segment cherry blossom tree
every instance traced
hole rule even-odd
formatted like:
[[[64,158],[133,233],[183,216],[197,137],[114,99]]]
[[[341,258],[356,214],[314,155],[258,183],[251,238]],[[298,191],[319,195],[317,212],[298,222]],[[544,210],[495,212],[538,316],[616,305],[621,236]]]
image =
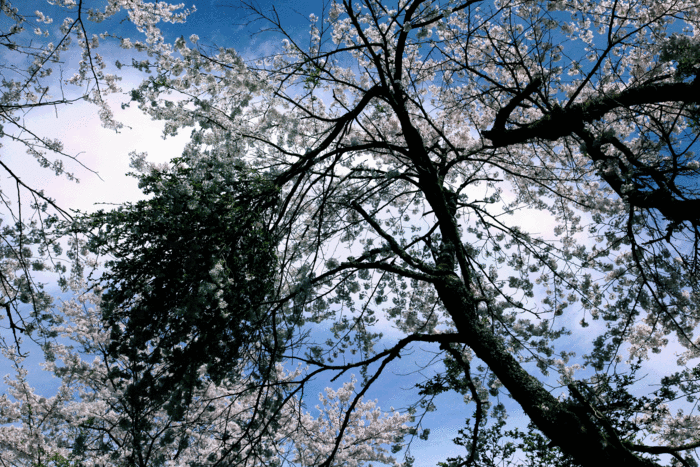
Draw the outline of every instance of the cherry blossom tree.
[[[287,399],[274,420],[268,419],[256,425],[252,424],[260,393],[277,389],[252,386],[245,381],[203,384],[192,396],[192,403],[182,412],[174,416],[145,395],[129,391],[129,378],[144,377],[133,362],[111,359],[108,354],[109,332],[103,325],[100,294],[85,293],[61,305],[63,321],[52,329],[73,345],[53,344],[48,352],[52,355],[45,368],[61,379],[61,386],[54,397],[41,397],[30,387],[21,357],[11,348],[4,354],[17,364],[16,378],[5,378],[10,390],[0,400],[0,445],[3,451],[2,466],[100,466],[123,465],[143,466],[166,465],[171,466],[218,465],[223,458],[246,459],[249,465],[282,465],[312,466],[331,449],[349,400],[354,396],[356,380],[349,381],[336,391],[328,388],[313,411],[318,413],[317,418],[301,407],[297,398]],[[375,401],[359,401],[347,426],[348,436],[339,451],[334,465],[364,465],[369,462],[398,465],[387,451],[387,446],[401,441],[411,415],[380,411]],[[283,385],[299,376],[301,368],[288,373],[279,365],[275,371],[276,384]],[[88,362],[86,355],[95,358]]]
[[[145,112],[166,123],[165,135],[190,127],[193,135],[183,155],[167,167],[151,167],[141,155],[134,158],[146,186],[155,179],[157,201],[98,215],[89,227],[97,253],[118,252],[106,278],[114,353],[178,368],[162,351],[176,335],[185,350],[201,347],[198,310],[182,308],[174,294],[239,295],[255,309],[253,318],[233,313],[251,327],[233,329],[235,340],[254,357],[260,387],[274,382],[273,366],[284,360],[309,366],[294,382],[301,388],[311,375],[362,369],[364,377],[329,450],[320,465],[331,465],[344,445],[358,401],[415,342],[442,354],[442,361],[419,387],[423,397],[456,390],[476,409],[460,440],[467,453],[445,465],[487,465],[497,441],[496,431],[506,416],[499,395],[513,398],[533,423],[524,451],[561,454],[542,462],[657,466],[663,453],[680,465],[695,465],[699,416],[693,410],[673,414],[668,404],[680,397],[693,401],[697,393],[698,289],[698,101],[700,97],[700,11],[695,0],[512,1],[346,0],[328,4],[322,18],[310,16],[310,35],[302,39],[284,23],[282,14],[249,5],[251,15],[283,40],[277,52],[246,63],[233,49],[206,47],[196,35],[151,48],[150,69],[158,71],[131,94]],[[192,224],[221,247],[204,252],[210,278],[203,277],[195,262],[183,267],[181,288],[162,287],[163,258],[190,259],[196,240],[148,228],[217,211],[219,198],[255,221],[235,225],[230,244],[209,222]],[[676,371],[642,396],[631,394],[637,364],[662,351],[672,337],[681,345]],[[275,263],[270,277],[255,269],[242,275],[235,260],[253,251],[243,240],[258,232],[275,245],[264,252]],[[143,312],[159,297],[171,297],[159,329],[150,328],[132,338]],[[519,212],[555,224],[551,231],[524,229]],[[192,202],[164,214],[152,207],[191,192]],[[377,326],[388,323],[404,335],[388,345],[380,343]],[[587,355],[575,355],[566,337],[573,333],[592,342]],[[310,328],[323,323],[332,335],[324,344],[307,339]],[[209,319],[228,319],[228,302],[208,304]],[[210,367],[215,378],[236,373],[233,361]],[[137,234],[149,239],[131,257],[125,248]],[[262,294],[245,292],[247,282],[272,281]],[[182,320],[193,328],[190,334],[171,334]],[[119,219],[144,216],[138,228]],[[260,399],[261,415],[276,399]],[[268,337],[259,342],[252,338],[262,328]],[[220,345],[234,341],[223,331]],[[128,265],[139,260],[138,275]],[[128,287],[142,280],[134,295]],[[575,376],[584,367],[590,376]]]
[[[152,166],[141,153],[132,158],[148,200],[79,219],[71,226],[73,257],[79,261],[84,245],[106,261],[107,271],[95,285],[106,288],[87,322],[76,303],[48,317],[70,334],[100,358],[91,364],[58,343],[47,345],[50,366],[65,383],[55,398],[41,400],[27,385],[17,347],[3,347],[19,368],[2,412],[17,464],[81,462],[149,464],[187,462],[215,464],[284,462],[327,466],[369,461],[390,462],[380,446],[393,441],[407,419],[395,414],[384,418],[362,399],[416,343],[440,357],[420,384],[415,409],[434,410],[433,396],[457,391],[475,411],[456,440],[466,454],[444,461],[445,466],[530,462],[551,465],[697,465],[699,418],[693,405],[676,410],[674,400],[694,401],[698,392],[698,204],[698,102],[700,94],[700,11],[695,0],[348,1],[328,3],[320,18],[312,14],[304,40],[284,22],[282,13],[249,5],[252,18],[282,42],[274,54],[246,62],[234,49],[212,47],[195,35],[168,43],[153,29],[158,19],[178,19],[175,7],[137,2],[110,2],[106,16],[125,8],[147,40],[121,40],[121,46],[149,53],[137,68],[154,72],[130,95],[145,113],[165,122],[165,136],[190,128],[193,135],[183,154],[164,167]],[[304,389],[320,373],[333,378],[357,370],[363,378],[323,397],[321,418],[306,417]],[[84,44],[83,64],[75,82],[115,83],[98,72],[81,16],[83,3],[61,2],[78,14],[62,33]],[[26,290],[39,320],[50,301],[29,286],[26,261],[17,259],[3,271],[10,301]],[[663,354],[672,339],[682,348],[663,379],[638,381],[641,364]],[[507,430],[504,397],[511,397],[529,418],[532,431]],[[39,90],[2,108],[3,115],[47,102]],[[55,54],[52,47],[38,55],[29,79],[39,79]],[[570,334],[592,343],[584,356],[573,353]],[[388,325],[401,335],[388,343],[379,332]],[[537,229],[524,227],[524,215],[542,219]],[[26,331],[21,322],[10,321],[12,332]],[[40,150],[61,148],[34,139]],[[428,436],[418,420],[411,433]],[[87,96],[101,106],[100,93]]]
[[[159,400],[134,391],[134,384],[153,374],[162,375],[158,365],[142,366],[125,358],[115,359],[108,356],[109,332],[104,329],[100,293],[78,290],[85,265],[80,238],[68,238],[68,258],[76,266],[69,277],[61,260],[61,242],[52,234],[59,221],[74,219],[65,207],[57,205],[41,188],[26,184],[6,159],[0,165],[13,183],[12,190],[3,185],[0,195],[5,208],[0,271],[2,302],[12,335],[0,335],[0,350],[15,367],[15,377],[6,376],[7,391],[0,399],[0,465],[22,466],[135,465],[216,465],[223,458],[245,458],[253,465],[282,464],[308,465],[330,446],[355,384],[354,380],[322,397],[317,419],[293,396],[285,397],[272,413],[256,417],[256,401],[264,394],[277,394],[286,381],[298,376],[299,370],[289,373],[276,364],[273,369],[275,385],[254,386],[241,368],[236,380],[203,381],[190,391],[188,407],[173,411]],[[180,23],[192,12],[182,5],[127,1],[90,2],[81,0],[36,3],[2,1],[1,65],[0,138],[21,144],[41,166],[73,181],[78,181],[62,164],[66,158],[80,164],[78,158],[64,151],[62,142],[44,137],[31,118],[42,108],[57,108],[84,100],[95,104],[104,126],[118,131],[123,125],[114,119],[107,98],[119,92],[120,70],[126,67],[141,68],[140,54],[163,46],[164,38],[157,26],[161,22]],[[410,415],[380,411],[375,402],[358,402],[348,428],[354,442],[345,443],[337,457],[338,465],[362,465],[368,462],[395,464],[386,447],[400,442]],[[61,380],[61,385],[55,397],[40,395],[30,386],[22,335],[41,342],[46,357],[45,368]],[[61,274],[60,285],[79,294],[75,300],[57,304],[36,280],[35,272],[49,269]],[[121,61],[134,51],[132,64],[117,63],[110,74],[108,61],[96,49],[115,38],[122,50]],[[143,36],[142,40],[124,37],[125,20]]]
[[[110,0],[104,2],[65,0],[30,2],[3,0],[0,5],[0,134],[3,157],[23,146],[29,159],[20,163],[30,165],[32,158],[43,168],[72,182],[78,181],[69,167],[84,166],[77,156],[66,151],[62,141],[45,135],[35,117],[40,112],[49,110],[58,116],[63,107],[82,101],[93,103],[104,127],[118,131],[123,126],[114,117],[108,101],[110,95],[121,92],[119,65],[109,64],[98,49],[111,39],[123,49],[134,49],[134,42],[119,37],[120,28],[128,30],[124,22],[135,30],[129,32],[143,37],[144,44],[154,45],[165,40],[158,27],[159,23],[182,23],[191,11],[179,5],[164,2],[152,3],[142,1]],[[0,306],[18,349],[22,334],[30,336],[43,329],[41,316],[47,313],[51,299],[35,276],[36,271],[66,272],[65,262],[61,261],[63,245],[49,234],[58,221],[71,218],[70,206],[59,206],[42,186],[33,186],[20,177],[19,165],[6,156],[0,160],[0,170],[5,178],[0,189],[0,204],[3,220],[0,243]],[[131,56],[138,64],[138,53]]]

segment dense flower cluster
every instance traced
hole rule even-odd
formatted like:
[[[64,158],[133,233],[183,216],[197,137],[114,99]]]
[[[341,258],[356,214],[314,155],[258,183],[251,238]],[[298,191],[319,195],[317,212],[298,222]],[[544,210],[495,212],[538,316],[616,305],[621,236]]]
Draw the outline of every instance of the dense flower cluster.
[[[62,303],[60,311],[64,321],[53,328],[70,345],[55,343],[45,350],[52,357],[43,367],[61,380],[57,395],[48,398],[39,396],[29,384],[23,358],[10,348],[3,349],[4,357],[13,361],[17,369],[14,377],[7,376],[5,382],[10,390],[0,398],[0,443],[3,464],[15,467],[74,465],[104,467],[123,464],[145,466],[164,464],[168,466],[213,465],[234,448],[237,456],[254,459],[255,465],[268,465],[288,459],[298,466],[312,466],[326,455],[342,422],[340,415],[354,394],[354,381],[345,384],[337,392],[329,389],[319,397],[322,405],[316,407],[317,417],[305,409],[296,398],[288,398],[275,417],[266,418],[253,430],[250,424],[256,409],[256,400],[266,388],[251,388],[245,381],[204,384],[194,395],[193,402],[184,413],[175,416],[147,400],[136,401],[128,393],[128,377],[138,378],[144,376],[130,371],[130,362],[116,360],[106,357],[110,337],[101,320],[100,293],[81,294],[77,299]],[[334,465],[364,465],[373,461],[396,466],[396,461],[387,453],[386,446],[400,442],[411,415],[381,411],[375,402],[360,401],[346,429],[349,441],[340,446]],[[280,384],[298,377],[302,370],[286,371],[279,365],[275,380]],[[115,369],[124,370],[116,377]]]

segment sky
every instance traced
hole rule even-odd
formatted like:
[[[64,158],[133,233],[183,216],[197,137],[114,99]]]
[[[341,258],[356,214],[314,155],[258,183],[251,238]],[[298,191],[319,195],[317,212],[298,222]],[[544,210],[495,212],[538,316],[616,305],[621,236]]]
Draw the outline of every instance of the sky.
[[[134,178],[124,175],[130,171],[128,154],[132,151],[147,151],[151,162],[165,162],[180,154],[188,136],[185,132],[165,140],[161,137],[162,125],[149,119],[135,107],[121,108],[120,104],[128,102],[127,95],[113,95],[110,100],[116,119],[127,125],[118,132],[101,127],[95,107],[83,102],[57,108],[36,109],[24,116],[36,128],[41,128],[42,135],[61,138],[64,142],[66,152],[76,156],[89,170],[67,160],[68,170],[73,171],[80,180],[78,184],[39,167],[18,145],[3,140],[0,155],[28,185],[41,188],[63,208],[91,211],[138,199],[142,196]],[[252,59],[271,50],[279,44],[280,37],[270,33],[260,33],[263,23],[253,22],[247,12],[238,6],[216,0],[195,1],[196,11],[184,25],[165,26],[164,31],[168,40],[197,33],[203,42],[234,48],[245,58]],[[458,394],[447,394],[436,399],[437,411],[427,414],[423,424],[433,432],[427,441],[415,439],[411,448],[417,467],[433,466],[439,461],[464,453],[464,449],[450,442],[473,411],[474,405],[465,405]],[[412,384],[423,379],[431,370],[420,370],[430,359],[435,348],[425,345],[415,347],[413,354],[390,366],[390,372],[369,393],[369,399],[377,398],[382,408],[405,406],[406,395],[415,394]],[[314,11],[319,15],[323,5],[321,1],[294,2],[293,9],[288,2],[272,0],[257,3],[263,9],[275,6],[287,26],[301,38],[308,29],[307,16]],[[518,222],[527,230],[541,233],[551,228],[552,220],[523,211]],[[36,371],[32,380],[39,391],[45,391],[48,397],[55,388],[55,380]],[[581,355],[591,348],[585,334],[578,333],[569,346]],[[519,408],[506,400],[511,419],[524,428],[526,421]],[[101,51],[109,63],[123,56],[123,51],[113,46],[105,46]],[[309,406],[317,403],[315,396],[330,382],[320,379],[311,385],[307,393],[312,395]],[[121,86],[125,91],[139,83],[140,75],[127,71]],[[36,353],[26,363],[35,371],[41,359]],[[383,331],[389,336],[397,333],[388,325]],[[0,360],[0,376],[9,371]],[[670,359],[677,348],[672,345],[667,350]],[[662,371],[663,362],[658,368],[648,367],[649,372]],[[1,187],[6,190],[7,178],[1,178]],[[569,327],[581,317],[573,316]],[[597,330],[595,325],[590,328],[590,336]],[[339,381],[331,385],[336,388],[343,384]],[[92,25],[98,33],[101,25]]]

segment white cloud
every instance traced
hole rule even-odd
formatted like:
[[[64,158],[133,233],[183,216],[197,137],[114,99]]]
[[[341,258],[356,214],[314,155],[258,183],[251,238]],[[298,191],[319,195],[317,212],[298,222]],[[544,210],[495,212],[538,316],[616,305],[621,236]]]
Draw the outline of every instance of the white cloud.
[[[83,102],[55,109],[51,108],[37,109],[26,116],[32,119],[32,127],[39,130],[41,136],[62,139],[66,154],[74,156],[76,160],[63,159],[66,169],[79,179],[80,183],[72,182],[61,176],[57,176],[49,169],[44,169],[17,143],[3,142],[2,159],[24,183],[35,189],[42,189],[64,209],[94,210],[100,207],[94,203],[121,203],[138,199],[142,196],[135,178],[124,175],[130,171],[128,154],[132,151],[148,152],[150,161],[165,162],[180,155],[188,137],[183,134],[163,140],[161,136],[163,124],[151,120],[135,107],[120,109],[120,102],[126,100],[127,96],[113,96],[109,99],[114,109],[116,118],[127,124],[119,133],[101,127],[96,106]],[[0,185],[6,193],[9,189],[5,174]],[[48,154],[49,159],[54,159],[54,154]]]

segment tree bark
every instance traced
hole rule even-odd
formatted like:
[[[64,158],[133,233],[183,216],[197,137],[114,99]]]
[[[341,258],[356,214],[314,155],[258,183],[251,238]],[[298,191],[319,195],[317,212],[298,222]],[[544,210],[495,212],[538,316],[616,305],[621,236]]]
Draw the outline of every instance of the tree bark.
[[[653,462],[636,456],[622,445],[595,427],[593,423],[573,412],[548,392],[539,381],[528,373],[505,347],[501,340],[480,322],[476,308],[476,303],[463,282],[454,274],[436,282],[436,289],[445,307],[452,318],[459,333],[464,336],[466,341],[477,357],[485,362],[538,428],[557,446],[583,466],[598,467],[602,465],[645,467],[658,466]]]

